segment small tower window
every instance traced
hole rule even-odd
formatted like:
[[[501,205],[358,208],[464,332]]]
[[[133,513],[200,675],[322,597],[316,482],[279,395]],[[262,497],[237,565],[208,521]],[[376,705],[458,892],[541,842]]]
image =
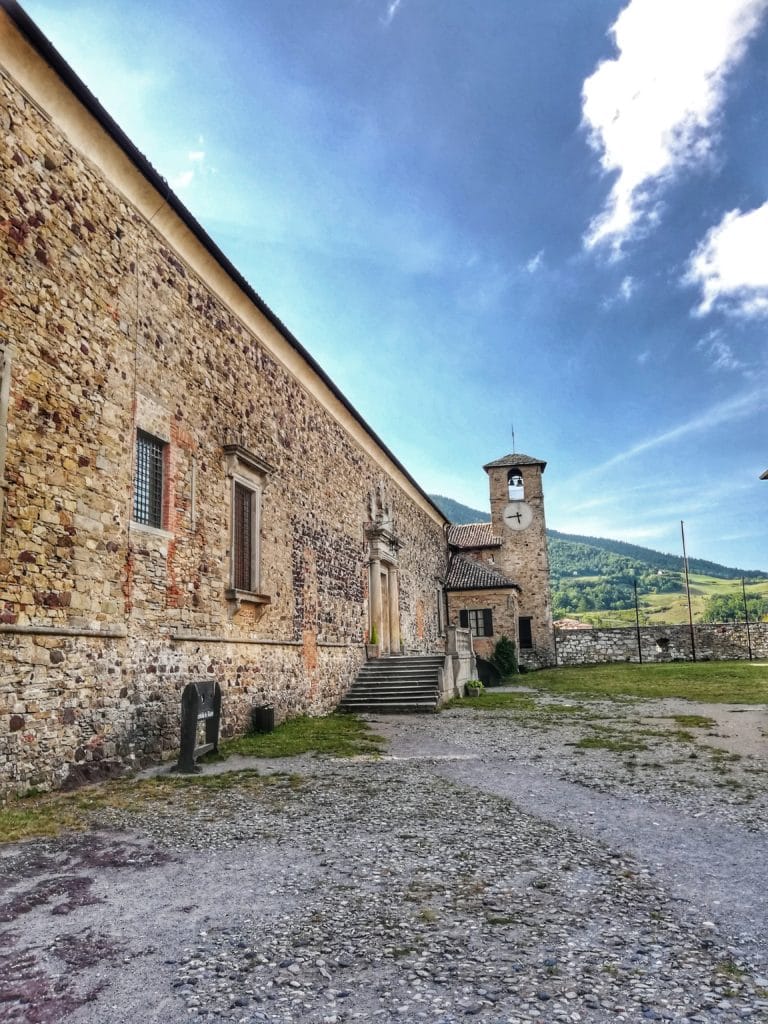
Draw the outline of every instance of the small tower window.
[[[524,499],[524,486],[522,473],[519,467],[512,467],[508,472],[508,497],[510,501]]]

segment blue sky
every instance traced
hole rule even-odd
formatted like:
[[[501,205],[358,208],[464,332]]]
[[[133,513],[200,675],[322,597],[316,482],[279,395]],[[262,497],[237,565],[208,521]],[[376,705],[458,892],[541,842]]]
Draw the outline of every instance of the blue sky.
[[[768,0],[536,0],[252,0],[26,1],[28,12],[280,318],[292,329],[426,490],[487,508],[485,462],[511,451],[513,422],[518,450],[548,460],[545,488],[548,525],[564,531],[613,537],[677,553],[684,519],[689,555],[768,571],[768,482],[759,480],[768,455]]]

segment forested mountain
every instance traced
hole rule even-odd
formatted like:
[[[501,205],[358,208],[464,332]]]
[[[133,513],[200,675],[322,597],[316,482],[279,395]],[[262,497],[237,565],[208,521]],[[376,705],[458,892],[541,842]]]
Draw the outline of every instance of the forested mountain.
[[[490,521],[491,517],[489,513],[474,509],[450,498],[440,495],[428,495],[447,518],[454,524],[464,524]]]
[[[596,550],[605,553],[608,557],[615,556],[618,560],[616,564],[636,564],[657,570],[680,571],[682,561],[681,554],[667,554],[644,547],[610,539],[568,534],[553,530],[547,530],[551,566],[553,559],[553,547],[561,549],[561,557],[567,560],[573,557],[571,549],[574,544],[586,550],[581,553],[588,563],[592,556],[599,560],[594,564],[599,566],[601,557],[595,554]],[[690,572],[726,579],[739,579],[746,577],[768,579],[768,573],[762,571],[728,567],[708,560],[693,557],[689,557],[688,562]],[[599,575],[604,571],[597,568],[597,572],[579,571],[579,575]],[[572,566],[571,571],[576,570],[578,566]]]
[[[640,596],[659,605],[665,600],[658,595],[682,594],[683,590],[682,555],[662,553],[649,548],[614,540],[562,533],[549,529],[547,534],[554,613],[556,617],[610,610],[634,609],[634,583]],[[733,568],[699,558],[689,558],[689,573],[724,580],[739,580],[745,577],[753,581],[768,581],[768,572]],[[431,495],[432,500],[453,523],[489,521],[490,515],[439,495]]]

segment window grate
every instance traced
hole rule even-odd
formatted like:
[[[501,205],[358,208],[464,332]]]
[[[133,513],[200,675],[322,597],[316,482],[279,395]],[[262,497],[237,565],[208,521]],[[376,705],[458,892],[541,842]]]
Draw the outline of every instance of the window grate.
[[[233,579],[234,587],[238,590],[249,591],[253,590],[252,570],[253,558],[252,491],[244,486],[236,482],[234,490],[234,526]]]
[[[138,523],[161,529],[163,522],[163,479],[164,443],[151,435],[139,430],[137,434],[136,447],[136,476],[134,496],[134,520]]]

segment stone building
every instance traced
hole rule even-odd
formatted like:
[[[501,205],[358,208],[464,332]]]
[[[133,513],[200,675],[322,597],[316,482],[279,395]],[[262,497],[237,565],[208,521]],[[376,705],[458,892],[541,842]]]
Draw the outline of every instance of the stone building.
[[[216,678],[222,686],[224,734],[245,730],[254,705],[275,705],[277,716],[331,711],[354,680],[374,636],[382,655],[445,653],[447,574],[446,518],[309,354],[248,284],[16,3],[0,2],[0,791],[52,786],[158,757],[178,746],[180,691],[189,679]],[[517,602],[530,613],[538,658],[545,604],[532,601],[533,555],[517,563],[491,475],[494,536],[502,534],[500,571],[473,558],[499,623],[517,637]],[[542,463],[522,466],[533,493]],[[461,607],[476,608],[477,585]],[[544,523],[539,499],[530,494],[531,506]]]
[[[517,643],[519,662],[530,669],[554,664],[555,657],[542,477],[546,463],[526,455],[514,453],[484,465],[489,477],[491,522],[451,526],[448,533],[450,564],[445,586],[449,624],[470,628],[477,656],[488,658],[500,636],[505,635]]]
[[[179,688],[190,679],[216,676],[223,688],[227,732],[245,729],[253,704],[273,703],[279,716],[335,708],[365,657],[365,644],[374,629],[385,652],[441,650],[438,587],[446,572],[445,517],[303,348],[225,258],[168,187],[16,5],[4,2],[0,11],[0,358],[0,477],[3,497],[0,552],[0,788],[63,783],[74,766],[153,757],[178,745]]]

